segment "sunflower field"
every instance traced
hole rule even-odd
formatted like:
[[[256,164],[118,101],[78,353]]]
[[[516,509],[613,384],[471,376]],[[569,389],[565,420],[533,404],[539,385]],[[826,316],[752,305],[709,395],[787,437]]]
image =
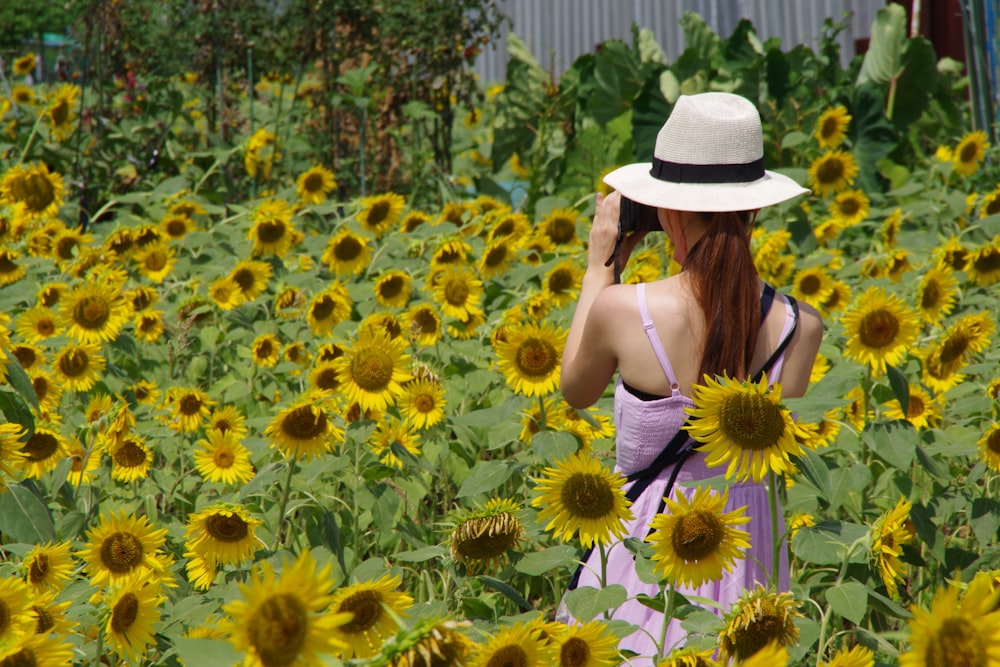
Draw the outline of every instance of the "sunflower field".
[[[1000,666],[1000,345],[996,343],[1000,277],[1000,177],[993,128],[972,128],[962,64],[936,57],[928,41],[906,35],[905,12],[892,4],[878,13],[869,52],[842,68],[831,20],[817,49],[760,40],[748,22],[720,38],[695,14],[684,16],[687,50],[672,64],[645,29],[582,57],[558,79],[539,65],[512,33],[507,79],[445,98],[394,106],[392,126],[371,63],[358,59],[325,99],[324,70],[271,71],[225,89],[225,113],[204,77],[192,72],[145,85],[140,71],[108,83],[72,77],[56,83],[33,82],[34,52],[4,60],[0,118],[0,665],[330,665],[528,667],[775,665],[943,667]],[[612,388],[589,410],[572,409],[558,390],[561,354],[586,262],[586,239],[602,174],[624,163],[648,160],[653,138],[679,94],[736,91],[759,104],[768,165],[811,188],[812,194],[763,213],[751,241],[761,278],[822,312],[826,332],[806,396],[797,399],[723,379],[699,392],[699,427],[720,470],[712,488],[749,476],[769,483],[792,568],[789,592],[762,586],[730,610],[676,594],[675,584],[716,577],[746,546],[708,488],[667,503],[650,541],[629,544],[639,572],[663,592],[645,604],[670,611],[689,633],[686,647],[659,646],[657,656],[625,656],[616,643],[636,628],[610,616],[629,594],[621,586],[565,590],[586,548],[614,543],[629,512],[614,465]],[[678,271],[661,239],[647,239],[630,262],[622,281],[653,281]],[[711,565],[677,551],[682,531],[707,533]],[[332,105],[350,111],[333,155],[320,137]],[[568,625],[552,620],[562,602],[581,623]]]

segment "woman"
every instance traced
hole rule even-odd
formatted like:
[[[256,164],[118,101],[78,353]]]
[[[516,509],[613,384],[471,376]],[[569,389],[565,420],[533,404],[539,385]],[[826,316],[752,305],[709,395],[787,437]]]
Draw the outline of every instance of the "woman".
[[[757,275],[750,248],[750,231],[758,210],[808,192],[787,177],[764,169],[760,117],[752,102],[725,92],[680,97],[657,138],[652,162],[627,165],[608,174],[604,181],[616,191],[598,199],[588,250],[588,264],[563,355],[561,387],[567,402],[580,409],[591,405],[602,395],[616,370],[619,376],[615,392],[616,458],[618,471],[630,478],[627,488],[635,520],[628,525],[628,536],[644,539],[665,495],[672,495],[674,482],[690,496],[698,480],[722,475],[722,468],[709,469],[682,429],[694,384],[704,384],[704,375],[756,379],[765,371],[769,383],[781,382],[783,397],[803,396],[824,329],[815,309],[773,292]],[[717,601],[723,611],[755,582],[766,583],[774,553],[766,486],[750,481],[730,486],[726,512],[747,506],[751,552],[719,581],[680,591]],[[678,275],[647,284],[616,285],[616,264],[624,265],[644,231],[619,237],[619,215],[622,197],[655,209],[655,219],[674,245],[674,258],[684,269]],[[640,627],[619,645],[643,656],[656,655],[663,615],[630,598],[614,615]],[[639,581],[631,554],[619,543],[610,548],[606,584],[623,584],[630,594],[658,595],[659,587]],[[571,586],[600,586],[598,556],[594,552],[576,574]],[[684,631],[671,621],[663,654],[684,643]],[[787,559],[782,553],[778,587],[787,589]],[[629,664],[649,665],[653,660],[639,659]]]

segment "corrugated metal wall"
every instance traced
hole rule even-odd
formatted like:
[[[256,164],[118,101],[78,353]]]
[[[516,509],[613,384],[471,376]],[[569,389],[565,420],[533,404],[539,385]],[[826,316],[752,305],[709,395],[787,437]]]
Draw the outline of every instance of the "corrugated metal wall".
[[[855,53],[855,40],[868,38],[876,10],[885,5],[885,0],[498,0],[499,9],[512,20],[512,31],[524,42],[544,68],[553,70],[557,76],[570,66],[579,55],[592,52],[598,43],[615,37],[630,42],[632,24],[652,30],[671,63],[685,48],[680,20],[685,11],[697,12],[722,37],[729,36],[741,18],[749,18],[762,41],[775,37],[781,38],[784,51],[801,42],[815,48],[821,35],[824,19],[828,17],[841,20],[845,12],[851,13],[847,29],[838,36],[841,49],[842,62],[846,65]],[[476,69],[482,81],[497,81],[505,78],[507,56],[505,33],[494,48],[487,47],[477,61]]]

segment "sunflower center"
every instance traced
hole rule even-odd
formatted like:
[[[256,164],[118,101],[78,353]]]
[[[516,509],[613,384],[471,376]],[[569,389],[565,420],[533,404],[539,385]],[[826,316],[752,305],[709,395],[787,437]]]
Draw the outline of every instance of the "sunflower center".
[[[696,562],[716,552],[725,535],[724,526],[716,514],[702,510],[695,510],[681,516],[671,536],[672,545],[679,556],[686,561]]]
[[[569,242],[575,237],[576,231],[575,221],[567,217],[560,216],[552,219],[546,227],[547,234],[554,243],[559,244],[564,244]]]
[[[31,561],[28,570],[28,579],[31,583],[36,584],[44,582],[50,570],[49,565],[49,558],[47,554],[43,553],[38,553]]]
[[[744,625],[734,634],[732,641],[734,648],[732,652],[738,659],[743,660],[753,655],[775,640],[784,645],[787,633],[785,619],[770,605],[765,603],[754,618]]]
[[[846,217],[850,217],[857,213],[861,209],[860,201],[853,197],[846,197],[839,202],[839,207],[842,213]]]
[[[138,616],[139,608],[139,600],[135,594],[129,592],[124,594],[118,602],[116,602],[112,610],[111,622],[110,622],[112,630],[116,633],[121,634],[125,633],[135,622]]]
[[[269,244],[278,242],[282,240],[286,234],[286,224],[281,220],[265,220],[258,223],[256,233],[257,237],[262,243]]]
[[[864,315],[859,325],[859,339],[866,348],[879,349],[890,346],[896,339],[900,329],[900,322],[894,314],[885,309],[878,309]]]
[[[722,433],[730,440],[742,448],[759,451],[774,446],[784,434],[786,426],[780,406],[762,395],[741,393],[727,397],[722,404],[719,420]]]
[[[973,267],[979,273],[988,274],[1000,269],[1000,251],[994,248],[990,248],[978,255],[973,262]]]
[[[318,321],[323,321],[330,318],[335,308],[335,302],[329,295],[323,295],[316,300],[312,305],[311,309],[311,313],[314,319]]]
[[[942,292],[940,284],[934,280],[930,280],[924,287],[921,294],[921,309],[930,309],[936,307],[940,301]]]
[[[1000,197],[995,197],[986,204],[985,209],[985,213],[988,215],[992,215],[1000,212]]]
[[[929,642],[925,657],[927,667],[984,667],[990,662],[979,631],[966,619],[953,617],[944,621],[936,634]]]
[[[110,304],[107,299],[102,296],[96,295],[89,295],[80,299],[74,306],[72,314],[74,322],[78,325],[86,329],[101,329],[109,319],[111,314],[111,309]]]
[[[14,262],[10,253],[5,252],[0,254],[0,273],[5,274],[14,274],[20,267]]]
[[[338,375],[335,369],[331,368],[325,368],[315,376],[315,384],[317,388],[324,390],[334,390],[341,385],[340,384]]]
[[[453,533],[453,549],[462,561],[494,561],[517,543],[522,529],[517,519],[506,511],[495,516],[474,518],[464,522]]]
[[[33,605],[32,609],[37,617],[35,631],[36,634],[44,634],[54,627],[55,623],[55,619],[49,611],[40,605]]]
[[[67,123],[70,116],[70,109],[68,101],[65,97],[61,97],[52,106],[49,111],[50,116],[54,124],[59,127]]]
[[[914,418],[922,416],[926,408],[925,404],[921,397],[911,394],[910,395],[907,410],[907,418]]]
[[[22,346],[16,346],[11,352],[11,353],[25,370],[30,369],[35,363],[39,361],[39,356],[37,352],[30,347]]]
[[[79,245],[79,241],[76,237],[70,236],[65,236],[57,240],[54,247],[54,251],[58,258],[62,260],[71,260],[74,256],[74,251]]]
[[[940,349],[939,356],[940,361],[944,364],[948,364],[962,357],[969,348],[970,340],[965,334],[960,332],[950,336],[945,340]]]
[[[191,393],[187,393],[181,397],[178,403],[178,409],[180,413],[186,416],[191,416],[199,414],[204,404],[198,395]]]
[[[529,657],[523,648],[516,644],[510,644],[502,647],[495,651],[485,665],[485,667],[527,667],[533,663],[529,661]]]
[[[55,188],[47,174],[37,173],[31,173],[24,179],[23,186],[22,197],[21,201],[33,212],[41,212],[45,210],[54,202],[56,197]]]
[[[120,531],[112,534],[103,541],[100,550],[101,563],[114,574],[126,574],[142,563],[144,550],[142,543],[134,534]]]
[[[389,201],[379,201],[374,203],[368,211],[367,220],[367,224],[370,226],[377,226],[386,220],[391,209]]]
[[[614,511],[615,505],[615,496],[613,490],[604,477],[598,474],[590,473],[575,473],[566,480],[561,491],[561,499],[565,507],[572,516],[588,519],[596,519],[606,517]]]
[[[564,642],[560,650],[560,659],[559,663],[560,667],[584,667],[590,663],[591,650],[588,642],[578,637],[574,637]]]
[[[495,246],[488,251],[484,259],[485,266],[490,267],[497,267],[502,265],[508,255],[508,247],[504,242]]]
[[[394,298],[402,293],[405,283],[405,281],[402,276],[393,276],[380,283],[379,290],[384,299],[389,299]]]
[[[217,513],[208,517],[205,524],[207,532],[217,541],[230,543],[235,542],[239,542],[244,539],[249,535],[249,524],[235,513],[227,514]]]
[[[55,330],[55,324],[53,320],[48,318],[41,318],[35,324],[35,330],[40,336],[47,337],[52,335]]]
[[[49,433],[36,431],[24,444],[21,451],[29,461],[46,461],[58,448],[58,441],[56,437]]]
[[[435,315],[430,310],[421,310],[412,318],[413,328],[417,333],[432,334],[436,332],[438,328],[438,321]]]
[[[249,292],[256,286],[256,279],[255,275],[251,270],[244,268],[235,271],[232,276],[232,280],[239,286],[242,291]]]
[[[820,133],[821,136],[824,140],[828,140],[835,136],[839,131],[840,125],[839,119],[835,116],[828,116],[823,122],[821,126]]]
[[[365,391],[374,392],[383,391],[389,384],[392,378],[394,367],[392,356],[380,349],[369,349],[358,353],[351,361],[351,376],[359,387]]]
[[[469,297],[470,291],[469,285],[463,280],[459,279],[449,280],[445,287],[444,295],[447,302],[452,305],[457,306],[464,305]]]
[[[300,650],[307,638],[308,624],[307,608],[296,595],[285,593],[272,596],[263,602],[249,620],[247,629],[251,644],[265,667],[281,667],[295,663],[298,659]]]
[[[156,272],[164,269],[168,263],[168,254],[158,249],[147,252],[143,259],[143,266],[149,271]]]
[[[185,219],[178,217],[173,217],[165,221],[164,225],[164,229],[167,235],[173,238],[181,238],[187,233],[187,225]]]
[[[226,469],[231,468],[235,461],[234,453],[228,449],[217,449],[213,455],[213,462],[216,467]]]
[[[831,157],[821,162],[818,166],[816,174],[819,182],[823,184],[827,184],[839,182],[844,176],[845,172],[845,164],[838,158]]]
[[[799,288],[802,294],[807,295],[814,295],[818,293],[822,283],[821,279],[817,276],[811,274],[806,276],[800,281]]]
[[[434,399],[431,395],[424,393],[426,394],[421,394],[416,397],[413,402],[414,407],[421,413],[428,413],[434,410],[436,403]]]
[[[0,667],[37,667],[38,662],[35,656],[31,650],[24,648],[1,660],[0,661]]]
[[[351,236],[347,236],[338,241],[334,248],[334,255],[338,260],[346,262],[353,260],[359,257],[363,248],[363,244],[356,238]]]
[[[543,377],[549,375],[556,367],[558,363],[558,355],[556,349],[549,341],[537,338],[528,338],[518,347],[516,355],[516,364],[519,371],[525,375],[532,377]]]
[[[49,393],[49,385],[47,380],[43,376],[39,376],[32,379],[32,384],[39,402],[42,402]]]
[[[275,350],[273,345],[270,340],[265,340],[258,343],[255,350],[256,356],[259,358],[267,358],[274,354]]]
[[[130,468],[142,466],[146,461],[146,450],[133,440],[129,439],[124,441],[122,445],[116,449],[112,458],[115,464],[123,467]]]
[[[383,612],[381,595],[377,591],[371,590],[361,590],[344,599],[339,606],[338,611],[345,612],[352,612],[354,616],[350,622],[340,628],[343,631],[350,634],[359,634],[368,631],[378,622]]]
[[[979,150],[979,146],[976,142],[972,141],[964,144],[959,152],[959,160],[963,163],[968,163],[976,161]]]
[[[296,407],[282,420],[281,425],[282,432],[289,437],[300,440],[310,440],[323,434],[326,430],[328,424],[326,414],[321,410],[313,410],[311,405]]]
[[[555,294],[559,294],[572,288],[574,280],[571,272],[564,270],[556,270],[550,277],[548,281],[548,286],[551,292]]]
[[[306,176],[303,180],[303,186],[306,192],[311,193],[317,193],[322,191],[324,187],[324,183],[323,174],[314,172],[306,175]]]

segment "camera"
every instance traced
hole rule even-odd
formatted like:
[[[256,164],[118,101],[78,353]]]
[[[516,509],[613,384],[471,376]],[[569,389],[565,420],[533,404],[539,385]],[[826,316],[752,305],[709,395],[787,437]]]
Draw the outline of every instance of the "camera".
[[[657,231],[663,231],[659,221],[656,207],[639,203],[622,196],[620,200],[619,228],[620,232]]]

